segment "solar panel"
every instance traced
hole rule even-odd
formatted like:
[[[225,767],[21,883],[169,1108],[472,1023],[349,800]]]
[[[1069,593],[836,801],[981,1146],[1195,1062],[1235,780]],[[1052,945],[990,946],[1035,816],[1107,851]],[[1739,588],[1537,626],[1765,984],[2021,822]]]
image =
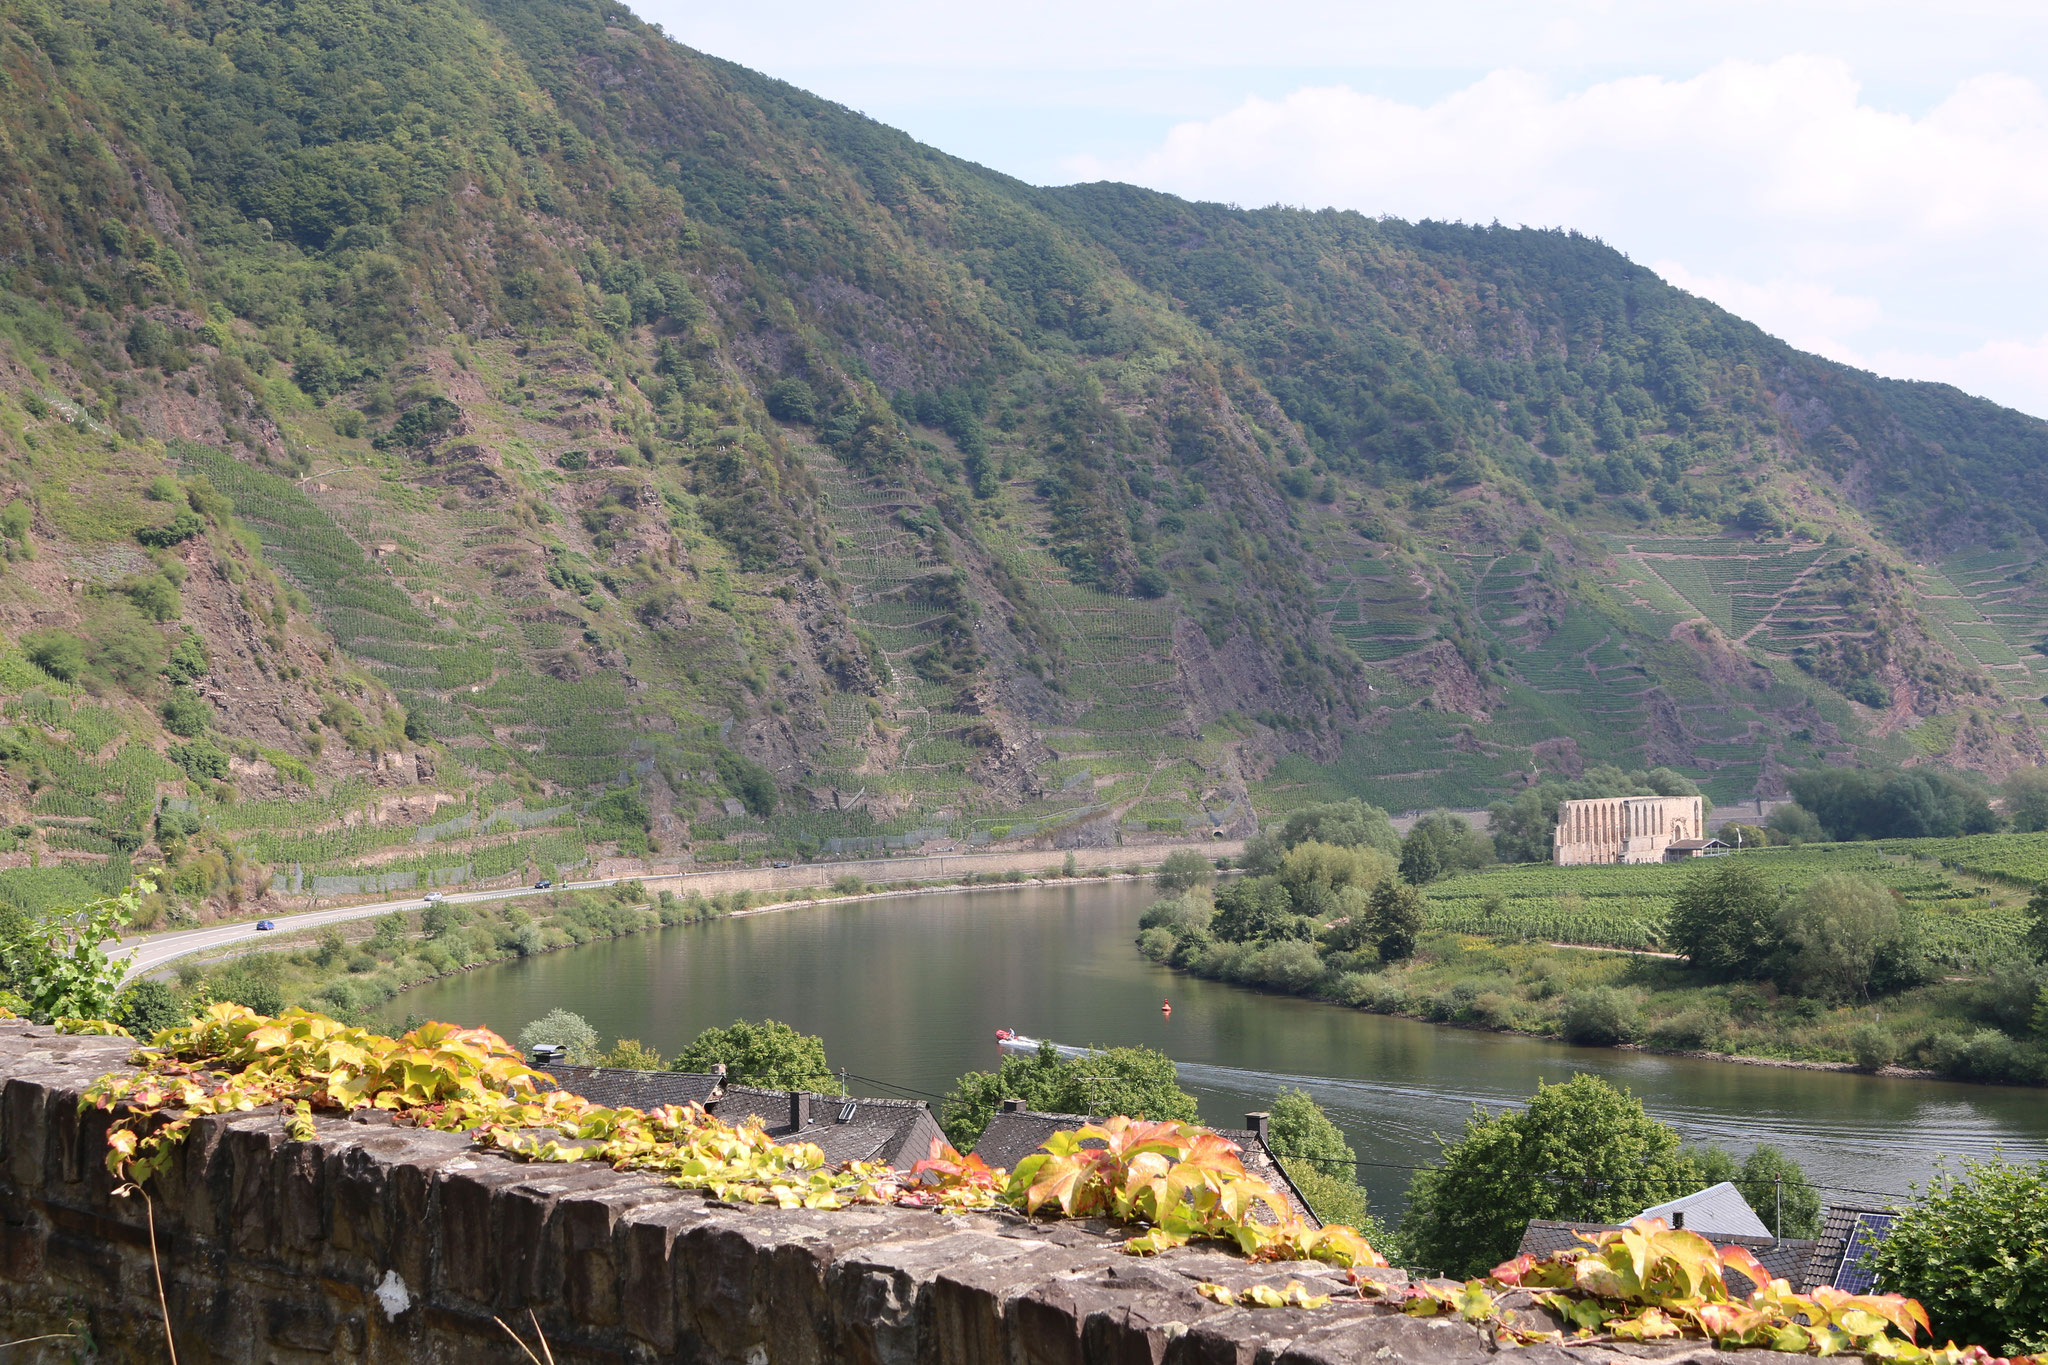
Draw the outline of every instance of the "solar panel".
[[[1851,1227],[1841,1266],[1834,1279],[1834,1287],[1856,1294],[1872,1292],[1874,1286],[1874,1273],[1868,1263],[1870,1254],[1888,1231],[1895,1218],[1892,1214],[1865,1213],[1857,1215]]]

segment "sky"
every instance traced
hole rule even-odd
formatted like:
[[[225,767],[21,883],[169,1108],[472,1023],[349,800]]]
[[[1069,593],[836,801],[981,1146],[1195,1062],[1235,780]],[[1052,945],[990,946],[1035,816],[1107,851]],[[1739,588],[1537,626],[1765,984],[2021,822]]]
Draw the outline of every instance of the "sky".
[[[1936,380],[2048,418],[2048,0],[1669,2],[1658,0],[1265,0],[1261,1],[1052,0],[985,9],[915,0],[853,4],[782,0],[725,6],[632,0],[675,39],[842,102],[938,148],[1040,185],[1118,179],[1205,201],[1349,208],[1369,214],[1578,229],[1800,347],[1891,377]]]

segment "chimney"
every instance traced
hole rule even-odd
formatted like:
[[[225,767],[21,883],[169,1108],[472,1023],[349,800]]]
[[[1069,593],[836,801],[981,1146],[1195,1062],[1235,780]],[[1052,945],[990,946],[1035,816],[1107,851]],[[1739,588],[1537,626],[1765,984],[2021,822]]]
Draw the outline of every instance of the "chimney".
[[[1673,1211],[1672,1226],[1673,1230],[1682,1230],[1685,1226],[1685,1210],[1681,1208]]]
[[[1001,1112],[1012,1113],[1021,1113],[1026,1111],[1026,1103],[1024,1099],[1012,1097],[1002,1100],[1000,1106]]]
[[[1266,1111],[1255,1111],[1246,1113],[1245,1120],[1246,1127],[1251,1130],[1257,1140],[1263,1145],[1269,1144],[1269,1129],[1270,1113]]]
[[[789,1095],[789,1118],[792,1129],[800,1130],[807,1126],[809,1119],[808,1093],[799,1090],[790,1090]]]
[[[548,1043],[541,1043],[534,1046],[531,1053],[532,1063],[535,1067],[544,1067],[559,1061],[566,1055],[566,1049],[563,1045]]]

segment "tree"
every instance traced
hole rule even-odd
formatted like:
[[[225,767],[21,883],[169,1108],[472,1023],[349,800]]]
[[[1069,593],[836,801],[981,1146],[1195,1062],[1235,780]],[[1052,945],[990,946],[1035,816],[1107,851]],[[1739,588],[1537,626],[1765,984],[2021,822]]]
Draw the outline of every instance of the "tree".
[[[1917,1298],[1930,1314],[1934,1339],[1982,1345],[1999,1354],[2048,1351],[2048,1161],[2022,1165],[1995,1158],[1989,1161],[1965,1160],[1962,1178],[1943,1170],[1918,1201],[1900,1212],[1869,1260],[1879,1289]]]
[[[596,1065],[609,1068],[655,1071],[666,1070],[667,1064],[658,1052],[645,1046],[637,1039],[619,1039],[613,1049],[600,1058]]]
[[[1415,1262],[1459,1276],[1478,1274],[1512,1255],[1530,1218],[1609,1223],[1629,1218],[1644,1208],[1695,1190],[1697,1170],[1673,1129],[1650,1118],[1634,1096],[1591,1074],[1580,1074],[1566,1084],[1541,1086],[1526,1110],[1487,1116],[1475,1110],[1459,1140],[1441,1143],[1440,1161],[1415,1175],[1401,1229],[1404,1248]]]
[[[598,1033],[581,1015],[558,1007],[528,1024],[518,1034],[517,1045],[521,1053],[530,1056],[535,1047],[544,1044],[558,1045],[566,1049],[568,1063],[580,1065],[595,1065],[600,1055]]]
[[[421,917],[421,930],[427,939],[436,939],[442,937],[457,926],[458,918],[456,910],[444,901],[437,901],[428,905]]]
[[[1352,797],[1348,801],[1307,806],[1292,812],[1283,824],[1277,837],[1283,852],[1310,840],[1339,846],[1372,848],[1391,856],[1398,856],[1401,840],[1385,811]]]
[[[1421,817],[1403,840],[1400,857],[1402,878],[1414,885],[1421,886],[1451,872],[1476,869],[1493,861],[1494,853],[1491,840],[1475,831],[1463,818],[1445,811],[1435,811]]]
[[[1665,942],[1685,956],[1692,967],[1718,979],[1753,979],[1762,976],[1779,943],[1780,898],[1759,867],[1744,858],[1730,857],[1713,860],[1690,878],[1675,897],[1666,923]]]
[[[1778,1238],[1817,1238],[1821,1229],[1822,1205],[1820,1191],[1809,1183],[1800,1164],[1775,1147],[1764,1143],[1751,1151],[1744,1159],[1734,1179],[1739,1191]]]
[[[1364,1229],[1370,1216],[1367,1193],[1356,1181],[1356,1153],[1308,1091],[1284,1087],[1274,1098],[1270,1111],[1269,1144],[1281,1165],[1320,1221]]]
[[[1392,963],[1413,956],[1428,902],[1420,889],[1389,878],[1374,889],[1370,901],[1374,931],[1377,936],[1377,948],[1382,961]]]
[[[1256,942],[1309,937],[1313,929],[1295,910],[1293,900],[1286,888],[1275,876],[1259,876],[1239,879],[1222,888],[1216,895],[1216,913],[1209,927],[1217,938],[1231,942]]]
[[[1324,920],[1333,912],[1340,894],[1348,889],[1369,890],[1394,876],[1394,860],[1379,850],[1363,845],[1344,846],[1311,840],[1294,846],[1283,856],[1276,880],[1286,890],[1295,914]]]
[[[674,1058],[667,1069],[678,1072],[709,1072],[715,1064],[724,1063],[728,1081],[770,1088],[797,1089],[837,1093],[838,1083],[831,1070],[822,1039],[769,1018],[758,1023],[738,1019],[731,1026],[706,1028]]]
[[[117,1008],[126,962],[109,959],[102,943],[119,937],[121,929],[133,918],[143,898],[156,892],[155,883],[138,878],[121,895],[99,899],[72,911],[52,911],[39,919],[14,922],[0,942],[0,970],[34,1018],[44,1023],[63,1018],[111,1020]]]
[[[1829,873],[1811,882],[1781,910],[1780,927],[1785,949],[1785,985],[1799,993],[1837,999],[1865,998],[1920,983],[1928,972],[1919,951],[1917,925],[1890,890],[1869,877],[1851,873]]]
[[[2026,937],[2027,943],[2038,959],[2048,962],[2048,885],[2035,890],[2026,907],[2029,924]]]
[[[1775,807],[1764,823],[1771,833],[1785,843],[1794,844],[1822,841],[1825,836],[1820,824],[1811,813],[1795,803]]]
[[[1214,872],[1208,859],[1192,849],[1181,849],[1171,854],[1163,861],[1155,878],[1159,890],[1170,896],[1176,896],[1193,889],[1212,885]]]
[[[2006,815],[2014,830],[2022,832],[2048,831],[2048,768],[2036,767],[2017,771],[2010,776],[2001,789]]]
[[[976,1071],[963,1074],[941,1104],[941,1122],[950,1142],[962,1151],[972,1149],[1001,1100],[1021,1097],[1029,1109],[1043,1113],[1106,1116],[1120,1114],[1157,1120],[1198,1121],[1196,1098],[1180,1088],[1172,1059],[1148,1047],[1102,1049],[1067,1059],[1048,1042],[1028,1056],[1005,1055],[996,1071]]]

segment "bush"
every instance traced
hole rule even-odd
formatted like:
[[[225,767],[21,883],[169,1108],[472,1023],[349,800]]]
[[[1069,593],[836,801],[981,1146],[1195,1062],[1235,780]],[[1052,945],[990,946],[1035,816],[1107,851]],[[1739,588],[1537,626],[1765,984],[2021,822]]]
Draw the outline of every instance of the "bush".
[[[1300,941],[1288,941],[1269,945],[1256,953],[1253,970],[1259,983],[1277,990],[1293,994],[1305,994],[1323,978],[1325,970],[1320,957],[1311,944]]]
[[[521,1053],[530,1056],[533,1048],[541,1044],[556,1044],[566,1048],[568,1062],[581,1065],[594,1065],[600,1056],[599,1039],[595,1028],[579,1015],[568,1010],[557,1008],[526,1025],[518,1034],[517,1045]]]
[[[2039,1051],[2026,1048],[2000,1030],[1985,1027],[1970,1034],[1945,1034],[1937,1036],[1929,1047],[1930,1059],[1934,1069],[1946,1075],[1962,1079],[1998,1083],[2030,1083],[2040,1080],[2044,1069]]]
[[[136,540],[145,546],[153,548],[168,548],[194,537],[204,529],[204,521],[194,512],[187,509],[178,512],[169,523],[159,526],[141,527],[134,533]]]
[[[1359,1007],[1369,1012],[1384,1014],[1406,1013],[1410,1007],[1406,993],[1399,983],[1390,977],[1382,975],[1372,977],[1357,1002]]]
[[[817,420],[817,401],[815,392],[807,382],[799,379],[784,379],[771,386],[764,397],[765,405],[771,415],[781,421],[814,424]]]
[[[1879,1287],[1918,1299],[1930,1314],[1934,1339],[1982,1344],[1997,1354],[2015,1354],[2048,1350],[2048,1275],[2042,1274],[2042,1249],[2048,1246],[2048,1162],[2020,1166],[1997,1158],[1987,1162],[1965,1161],[1962,1179],[1943,1171],[1919,1201],[1902,1211],[1870,1259]]]
[[[195,738],[204,732],[213,719],[212,706],[195,692],[183,688],[175,690],[160,711],[166,730],[183,738]]]
[[[1208,859],[1196,851],[1184,849],[1170,854],[1162,863],[1156,875],[1156,883],[1161,890],[1169,895],[1179,895],[1199,887],[1208,887],[1213,881],[1213,871]]]
[[[118,1004],[114,1020],[140,1039],[149,1039],[159,1030],[181,1024],[192,1017],[192,1008],[181,993],[166,983],[146,978],[135,982],[124,992]]]
[[[1581,1045],[1608,1046],[1629,1041],[1635,1036],[1637,1025],[1633,1006],[1627,997],[1612,988],[1597,987],[1572,993],[1566,999],[1563,1011],[1563,1033],[1567,1040]]]
[[[52,676],[67,682],[76,681],[86,670],[86,656],[83,642],[68,632],[56,629],[47,629],[29,633],[21,638],[24,651],[31,662]]]
[[[1473,1000],[1469,1010],[1471,1020],[1491,1030],[1502,1031],[1513,1029],[1517,1023],[1513,999],[1498,992],[1483,992]]]
[[[1720,1013],[1704,1008],[1692,1008],[1653,1023],[1648,1030],[1648,1041],[1659,1047],[1677,1050],[1718,1050],[1723,1037],[1726,1020]]]
[[[1898,1056],[1897,1040],[1891,1031],[1874,1022],[1867,1022],[1858,1026],[1850,1035],[1849,1044],[1857,1065],[1867,1070],[1876,1071],[1892,1064]]]

